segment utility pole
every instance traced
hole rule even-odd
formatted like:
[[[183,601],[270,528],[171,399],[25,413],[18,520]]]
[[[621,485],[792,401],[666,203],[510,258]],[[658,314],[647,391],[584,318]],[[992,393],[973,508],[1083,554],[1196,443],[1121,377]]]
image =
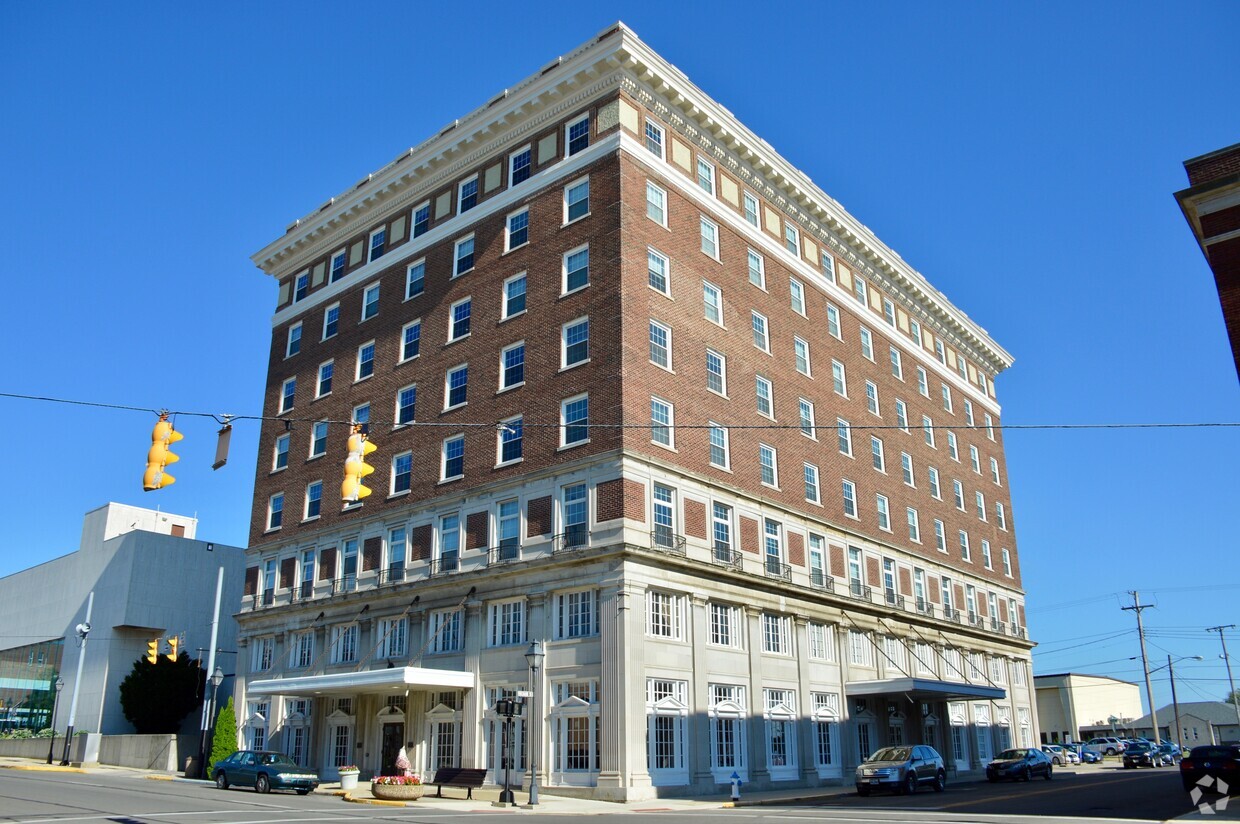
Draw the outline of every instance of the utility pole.
[[[1230,695],[1236,715],[1237,721],[1237,725],[1240,725],[1240,696],[1237,695],[1235,684],[1232,678],[1232,672],[1230,666],[1229,658],[1225,642],[1224,631],[1227,629],[1235,629],[1235,625],[1227,625],[1208,628],[1205,631],[1218,632],[1223,651],[1223,656],[1227,671],[1230,691]]]
[[[71,746],[73,741],[75,722],[85,658],[87,639],[91,629],[90,621],[92,613],[94,592],[91,591],[88,598],[85,621],[76,625],[75,632],[79,639],[79,657],[71,703],[61,766],[68,766]]]
[[[210,765],[206,764],[207,755],[205,746],[208,733],[212,722],[211,715],[213,708],[213,702],[208,702],[205,695],[205,681],[202,714],[200,725],[200,743],[197,774],[199,778],[210,778]],[[208,679],[215,671],[216,652],[218,635],[218,628],[224,572],[225,567],[221,566],[218,571],[215,601],[206,674]]]
[[[1139,595],[1137,591],[1130,591],[1133,598],[1133,605],[1121,608],[1125,611],[1135,611],[1137,621],[1147,698],[1149,704],[1153,730],[1153,737],[1156,746],[1161,743],[1158,726],[1157,714],[1153,696],[1141,613],[1145,609],[1154,605],[1140,605],[1139,600]]]

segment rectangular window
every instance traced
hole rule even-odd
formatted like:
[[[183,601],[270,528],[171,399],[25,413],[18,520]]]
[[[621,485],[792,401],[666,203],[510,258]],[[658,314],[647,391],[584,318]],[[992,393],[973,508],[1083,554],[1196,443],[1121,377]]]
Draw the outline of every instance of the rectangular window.
[[[745,220],[753,226],[759,226],[759,202],[756,196],[746,190],[743,195],[743,211]]]
[[[835,661],[835,650],[833,632],[833,628],[817,622],[808,622],[807,627],[808,644],[809,648],[808,652],[811,659],[830,661]]]
[[[594,635],[597,631],[595,618],[596,608],[596,592],[591,590],[558,594],[556,598],[557,637],[563,639],[586,637]]]
[[[390,619],[380,619],[378,628],[380,640],[378,646],[377,655],[380,659],[399,658],[406,654],[406,649],[408,622],[405,617]]]
[[[929,397],[928,386],[928,380],[926,371],[922,366],[917,366],[916,370],[918,389],[919,393],[928,398]]]
[[[589,403],[588,394],[564,400],[561,404],[561,446],[565,447],[587,442],[589,438],[588,420],[589,412]]]
[[[468,365],[464,364],[447,371],[445,381],[445,411],[467,404],[468,380]]]
[[[763,652],[784,655],[791,654],[791,641],[790,622],[788,616],[773,615],[769,613],[763,613]]]
[[[651,397],[651,424],[652,442],[670,448],[674,448],[674,409],[672,404],[656,397]]]
[[[909,427],[906,403],[898,399],[895,401],[896,419],[898,427],[903,431],[908,432]]]
[[[380,287],[378,282],[367,287],[363,293],[363,300],[361,320],[364,321],[374,317],[378,314],[379,307]]]
[[[429,627],[430,638],[429,652],[436,653],[456,652],[462,648],[463,635],[462,630],[462,609],[449,609],[436,611],[430,614]]]
[[[923,416],[922,421],[924,439],[926,444],[931,447],[935,447],[935,433],[932,419],[928,416]]]
[[[884,319],[892,328],[896,327],[897,323],[895,310],[893,302],[887,298],[883,298],[882,302]]]
[[[488,646],[493,647],[521,644],[525,642],[525,600],[513,600],[491,604],[489,610],[489,623]]]
[[[589,187],[589,178],[570,184],[564,188],[564,220],[565,224],[573,222],[590,214]]]
[[[797,279],[790,279],[790,293],[791,307],[794,311],[803,316],[806,314],[805,308],[804,291],[804,286]]]
[[[856,488],[853,482],[846,480],[842,480],[842,490],[843,510],[845,515],[856,518],[858,514],[856,500]]]
[[[296,377],[285,380],[282,384],[280,396],[279,411],[281,414],[291,410],[294,406],[296,383]]]
[[[971,552],[969,535],[966,530],[958,530],[958,539],[962,561],[971,562]]]
[[[1001,530],[1006,531],[1007,529],[1006,513],[1004,503],[997,501],[995,503],[995,510],[996,520]]]
[[[407,267],[406,286],[406,294],[405,299],[408,300],[423,293],[425,286],[425,261],[421,260]]]
[[[647,217],[661,226],[667,227],[666,193],[663,189],[648,181],[646,187],[646,211]]]
[[[712,465],[726,470],[730,468],[728,429],[712,422],[710,426],[709,435],[710,455],[709,460]]]
[[[799,230],[789,223],[785,222],[784,236],[785,244],[785,248],[793,255],[799,258],[800,254],[799,235]]]
[[[984,493],[980,491],[975,491],[975,506],[978,518],[983,521],[987,519]]]
[[[648,285],[658,292],[670,297],[670,283],[668,274],[669,266],[669,261],[666,256],[648,247],[647,265],[648,271]]]
[[[765,444],[760,444],[759,451],[761,480],[764,485],[774,487],[778,487],[777,458],[775,448]]]
[[[718,226],[703,216],[700,219],[700,248],[703,253],[717,261],[719,259]]]
[[[771,381],[761,376],[756,376],[755,381],[756,405],[759,413],[769,418],[773,419],[773,390]]]
[[[847,397],[847,393],[846,374],[844,365],[837,360],[833,360],[832,363],[833,388],[836,394]]]
[[[286,468],[288,464],[288,457],[290,438],[289,434],[284,434],[277,437],[275,444],[273,462],[273,471],[277,471]]]
[[[715,194],[715,167],[710,163],[699,157],[697,160],[697,185],[704,191],[712,196]]]
[[[950,413],[953,411],[952,396],[950,387],[945,383],[941,385],[942,402],[944,410]]]
[[[333,304],[324,310],[323,341],[336,335],[338,330],[339,312],[339,304]]]
[[[586,246],[563,254],[563,294],[567,294],[583,288],[589,285],[589,248]]]
[[[412,472],[412,452],[404,452],[393,457],[392,464],[392,479],[391,494],[394,495],[409,492],[411,488]]]
[[[286,354],[286,358],[291,357],[299,353],[302,334],[302,323],[299,322],[290,326],[287,333]]]
[[[767,318],[761,314],[755,311],[751,311],[751,322],[754,347],[770,354],[769,343]]]
[[[751,249],[748,250],[747,260],[749,281],[754,285],[765,290],[765,273],[764,260],[763,256]]]
[[[801,433],[807,437],[816,440],[815,412],[813,403],[804,398],[799,398],[799,410]]]
[[[523,459],[523,420],[522,415],[502,421],[498,429],[498,464],[505,464]]]
[[[850,425],[845,419],[837,419],[837,435],[839,452],[847,456],[852,457],[852,453],[851,430]]]
[[[953,480],[953,487],[955,503],[956,507],[961,511],[966,511],[963,486],[959,480]]]
[[[941,552],[946,553],[947,549],[945,534],[945,528],[943,522],[938,519],[934,519],[933,524],[934,528],[936,549]]]
[[[859,303],[863,306],[867,306],[867,283],[855,271],[853,274],[853,281],[854,295]]]
[[[357,359],[356,376],[355,380],[359,381],[371,377],[374,371],[375,342],[371,341],[359,347]]]
[[[530,177],[532,165],[532,152],[530,146],[526,146],[509,156],[509,187],[520,184]]]
[[[646,149],[660,159],[664,159],[664,131],[662,127],[647,119],[644,131]]]
[[[990,542],[984,539],[983,538],[981,548],[982,561],[985,569],[993,569],[993,563]],[[997,618],[997,613],[994,614]]]
[[[333,283],[344,277],[346,270],[346,262],[347,258],[346,251],[342,249],[333,255],[330,262],[330,282]]]
[[[506,223],[505,251],[510,251],[526,244],[529,240],[529,209],[526,208],[507,216]]]
[[[582,318],[565,324],[562,328],[562,368],[570,367],[589,360],[589,318]]]
[[[952,460],[959,462],[959,457],[957,441],[955,433],[951,431],[947,431],[947,441],[949,456]]]
[[[821,504],[819,486],[819,472],[818,467],[812,464],[806,463],[804,467],[805,500],[815,504]]]
[[[672,367],[671,358],[671,342],[672,330],[665,325],[652,320],[649,324],[648,338],[649,342],[649,353],[650,361],[661,368],[671,371]]]
[[[974,411],[973,406],[970,400],[964,398],[963,404],[965,419],[967,425],[971,427],[975,425]]]
[[[906,511],[909,536],[910,540],[920,544],[920,531],[918,510],[910,507]]]
[[[911,487],[915,487],[915,475],[912,456],[905,452],[901,452],[901,463],[902,477],[905,484]]]
[[[864,357],[872,361],[874,360],[872,333],[868,328],[861,326],[859,332],[861,352]]]
[[[979,453],[977,448],[975,446],[969,445],[970,463],[973,470],[976,474],[981,474]]]
[[[268,530],[273,530],[281,528],[284,503],[284,497],[283,493],[279,493],[269,498],[268,515]]]
[[[464,457],[464,435],[455,435],[444,440],[442,450],[441,480],[448,480],[463,477]]]
[[[706,358],[707,388],[711,391],[726,397],[727,393],[726,382],[726,357],[713,349],[706,349]]]
[[[329,424],[325,421],[320,421],[312,424],[312,432],[309,458],[315,458],[326,454],[327,448]]]
[[[500,360],[500,390],[513,388],[524,384],[525,345],[523,341],[506,347],[501,351]]]
[[[885,461],[884,444],[882,440],[876,436],[871,436],[872,466],[877,470],[881,472],[885,472]]]
[[[894,347],[890,347],[890,358],[892,375],[898,379],[903,381],[902,356],[902,352]]]
[[[866,387],[867,409],[873,414],[881,417],[877,386],[872,381],[866,380]]]
[[[357,624],[337,625],[331,628],[331,663],[335,664],[355,662],[357,660],[359,633],[359,628]]]
[[[891,531],[888,497],[880,494],[876,494],[876,506],[877,520],[879,528],[885,531]]]
[[[869,637],[866,633],[854,630],[849,630],[850,663],[859,666],[874,667],[873,654],[873,646]]]
[[[413,422],[416,418],[416,385],[410,385],[399,390],[397,394],[396,407],[396,425],[403,426]]]
[[[421,321],[414,321],[405,325],[402,330],[401,347],[401,362],[409,360],[418,356],[420,349],[420,335]]]
[[[413,209],[412,228],[412,237],[416,238],[426,233],[429,229],[430,215],[430,205],[428,201]]]
[[[842,340],[838,308],[828,302],[827,307],[828,330],[831,335]]]
[[[811,369],[810,350],[808,342],[799,337],[794,337],[794,350],[795,364],[797,371],[806,376],[811,376]]]
[[[984,419],[988,437],[991,441],[995,441],[995,436],[994,432],[993,419],[989,413],[984,413]]]
[[[649,590],[647,594],[647,631],[651,636],[679,640],[682,636],[682,614],[681,597],[676,595],[655,590]]]
[[[939,479],[939,471],[931,465],[928,469],[929,490],[933,498],[941,500],[941,493]]]
[[[732,530],[732,509],[727,505],[715,502],[712,508],[712,537],[714,560],[729,563],[733,563],[733,550],[731,538]]]
[[[306,489],[305,508],[304,518],[307,520],[319,517],[321,510],[322,488],[323,486],[321,481],[316,481],[309,484]]]
[[[527,279],[526,273],[520,273],[504,281],[503,288],[503,298],[502,319],[508,319],[524,313],[526,309]]]
[[[721,326],[723,325],[723,311],[721,290],[713,284],[703,281],[703,291],[704,315],[708,320]]]
[[[458,214],[462,214],[470,210],[476,206],[478,201],[478,177],[476,175],[458,184]]]
[[[294,290],[294,302],[298,302],[307,296],[309,289],[309,272],[302,272],[296,276]]]
[[[822,273],[824,278],[829,282],[835,283],[837,279],[835,261],[833,256],[824,249],[821,254],[822,266]]]
[[[1001,485],[1000,475],[997,458],[992,457],[989,459],[990,471],[993,483],[997,485]]]
[[[566,156],[572,156],[586,149],[589,145],[589,136],[590,126],[589,115],[588,113],[566,126]]]
[[[316,386],[316,398],[324,396],[331,393],[334,368],[334,364],[332,360],[320,365],[318,372],[318,378]]]
[[[1004,575],[1010,578],[1012,575],[1012,571],[1010,551],[1004,547],[1001,551],[1001,557]]]
[[[369,253],[368,262],[376,260],[384,254],[386,241],[386,227],[373,231],[370,236]]]
[[[710,643],[717,646],[734,647],[741,647],[741,623],[740,608],[732,605],[711,602],[710,607],[711,629]]]
[[[457,240],[454,245],[454,262],[453,277],[461,276],[474,268],[475,239],[472,234],[464,238]]]

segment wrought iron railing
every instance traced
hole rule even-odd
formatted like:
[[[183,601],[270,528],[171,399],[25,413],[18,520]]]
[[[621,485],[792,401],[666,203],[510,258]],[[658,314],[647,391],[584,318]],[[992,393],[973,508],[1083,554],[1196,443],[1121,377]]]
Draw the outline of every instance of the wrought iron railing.
[[[1004,634],[1006,630],[1005,624],[1001,622],[996,618],[990,618],[990,627],[991,631],[1001,634]]]
[[[1026,633],[1025,628],[1017,625],[1013,624],[1010,629],[1012,635],[1019,638],[1024,639],[1026,638]]]
[[[824,571],[820,569],[811,569],[810,574],[810,581],[812,587],[828,592],[833,592],[834,588],[834,582],[832,578],[826,575]]]
[[[850,581],[847,593],[849,597],[859,600],[870,601],[872,598],[872,591],[870,587],[857,581]]]
[[[945,605],[943,608],[943,616],[945,620],[951,621],[957,623],[961,623],[961,616],[960,611],[952,607]]]
[[[274,590],[264,590],[260,595],[259,600],[260,604],[265,607],[274,605],[275,595]]]
[[[453,552],[444,555],[431,561],[430,572],[431,577],[436,576],[452,574],[460,571],[461,566],[459,553]]]
[[[738,571],[742,570],[743,562],[743,557],[741,551],[726,547],[715,546],[712,551],[711,560],[713,564]]]
[[[379,570],[378,577],[378,585],[382,586],[404,582],[408,577],[408,572],[403,565],[390,565],[389,567]]]
[[[684,536],[673,533],[670,529],[662,528],[657,528],[650,533],[650,548],[655,551],[682,556],[686,556],[686,540]]]
[[[332,595],[355,591],[357,590],[357,575],[354,573],[337,578],[332,581]]]
[[[791,565],[785,564],[774,558],[766,558],[763,565],[766,577],[789,581],[791,580]]]
[[[521,560],[522,554],[522,548],[517,540],[502,542],[499,546],[488,548],[487,564],[490,566]]]
[[[969,625],[976,627],[982,627],[983,622],[979,614],[975,612],[969,612],[967,618]]]
[[[905,605],[905,597],[894,592],[885,590],[884,593],[885,602],[889,606],[895,607],[899,609],[904,609]]]
[[[553,537],[553,553],[572,551],[588,548],[590,541],[590,533],[583,525],[573,527]]]
[[[934,606],[930,601],[923,597],[915,599],[915,610],[919,613],[928,616],[933,617],[934,613]]]

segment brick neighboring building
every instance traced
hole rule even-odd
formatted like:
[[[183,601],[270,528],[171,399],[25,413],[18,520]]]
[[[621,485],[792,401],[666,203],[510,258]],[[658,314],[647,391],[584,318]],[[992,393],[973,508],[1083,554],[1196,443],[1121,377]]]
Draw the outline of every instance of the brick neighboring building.
[[[246,742],[283,748],[330,780],[343,762],[390,772],[398,746],[410,740],[416,767],[480,766],[501,777],[495,699],[527,688],[526,648],[537,640],[547,653],[533,688],[532,722],[517,731],[517,772],[532,749],[543,788],[618,800],[717,791],[735,770],[754,788],[849,783],[859,758],[886,743],[930,743],[944,752],[952,772],[976,772],[998,747],[1038,740],[1023,600],[994,379],[1012,358],[893,251],[626,28],[617,24],[297,221],[253,259],[278,285],[252,521],[249,588],[240,611],[245,678],[239,702]],[[340,489],[349,425],[364,421],[375,444],[370,498],[342,507]]]
[[[1183,162],[1191,187],[1176,193],[1176,198],[1213,273],[1238,375],[1240,378],[1240,143]]]

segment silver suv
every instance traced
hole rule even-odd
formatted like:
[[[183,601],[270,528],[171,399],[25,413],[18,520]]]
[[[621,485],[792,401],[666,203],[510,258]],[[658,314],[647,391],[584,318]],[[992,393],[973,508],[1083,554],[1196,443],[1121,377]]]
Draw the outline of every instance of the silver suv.
[[[1125,743],[1119,739],[1114,737],[1097,737],[1087,741],[1083,749],[1102,755],[1114,756],[1122,753],[1126,748]]]
[[[855,782],[858,795],[868,796],[873,789],[891,789],[901,793],[912,794],[922,785],[929,785],[937,792],[943,792],[946,786],[944,761],[935,748],[925,745],[887,747],[880,749],[855,769]]]

